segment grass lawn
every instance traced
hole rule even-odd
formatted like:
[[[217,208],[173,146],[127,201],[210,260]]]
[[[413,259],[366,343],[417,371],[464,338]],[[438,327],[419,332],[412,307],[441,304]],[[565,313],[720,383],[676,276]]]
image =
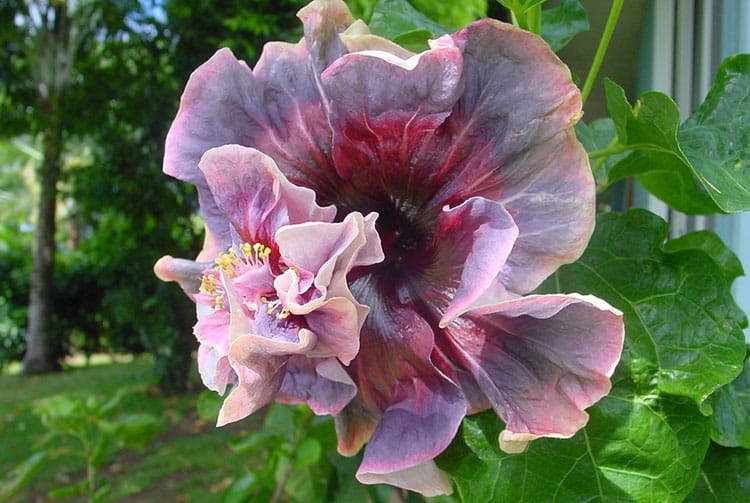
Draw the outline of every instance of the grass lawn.
[[[43,398],[63,393],[70,396],[107,398],[123,388],[128,392],[118,407],[118,411],[130,413],[145,412],[163,418],[166,425],[165,431],[144,449],[122,451],[100,468],[99,485],[107,484],[112,488],[104,500],[130,502],[205,502],[220,501],[224,490],[232,480],[251,469],[253,463],[246,454],[235,454],[228,446],[230,441],[244,436],[260,424],[260,419],[251,418],[218,430],[211,422],[200,419],[196,411],[196,402],[202,386],[195,386],[195,392],[173,397],[164,397],[153,387],[150,359],[139,358],[127,363],[112,363],[67,370],[61,374],[40,376],[0,375],[0,474],[4,474],[33,453],[36,444],[44,438],[46,430],[33,412],[34,403]],[[82,459],[73,455],[60,455],[48,461],[24,490],[9,501],[22,502],[50,501],[47,494],[50,489],[79,481],[84,475],[84,464]],[[75,439],[61,438],[54,441],[55,446],[74,445]]]

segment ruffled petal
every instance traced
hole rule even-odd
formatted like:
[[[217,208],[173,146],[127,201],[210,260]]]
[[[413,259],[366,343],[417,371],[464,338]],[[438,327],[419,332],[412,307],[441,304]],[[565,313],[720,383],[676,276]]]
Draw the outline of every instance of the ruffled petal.
[[[517,244],[508,261],[498,286],[519,294],[526,294],[535,288],[560,265],[576,260],[584,250],[593,228],[595,201],[594,184],[585,151],[576,138],[572,128],[582,115],[580,93],[571,80],[569,70],[539,37],[506,24],[491,20],[480,20],[451,36],[442,37],[434,44],[455,44],[463,55],[465,91],[437,135],[423,146],[417,163],[430,164],[441,186],[425,207],[432,208],[458,204],[475,195],[500,202],[511,215],[519,229]],[[439,152],[440,159],[435,163],[430,156],[431,152]]]
[[[460,282],[440,322],[443,327],[457,316],[471,308],[472,304],[493,284],[494,280],[503,268],[508,257],[511,253],[518,235],[518,229],[513,219],[500,203],[481,198],[473,198],[453,209],[445,208],[437,220],[433,239],[439,254],[436,264],[437,273],[428,276],[427,288],[446,287],[451,283],[445,278],[460,275]],[[444,275],[443,277],[430,277]]]
[[[258,86],[252,73],[246,64],[236,59],[228,49],[221,49],[210,59],[193,72],[182,96],[178,113],[167,135],[164,162],[164,172],[181,180],[191,183],[197,187],[202,213],[208,227],[222,243],[229,240],[229,222],[216,205],[201,172],[198,168],[198,163],[203,154],[211,148],[226,144],[245,144],[248,136],[264,134],[265,126],[263,103],[259,95]]]
[[[310,189],[296,186],[289,182],[277,167],[273,159],[255,149],[234,145],[226,145],[207,151],[201,159],[199,166],[205,175],[207,184],[219,209],[229,220],[244,241],[251,242],[273,243],[276,231],[284,225],[313,221],[332,221],[337,210],[333,207],[320,207],[315,202],[315,192]]]
[[[413,309],[399,305],[375,305],[362,330],[360,355],[352,362],[349,372],[359,387],[359,397],[368,411],[366,417],[378,417],[377,424],[365,448],[363,460],[358,471],[361,480],[397,472],[419,465],[432,459],[450,444],[466,412],[467,404],[461,390],[435,367],[430,359],[434,343],[432,327]],[[363,429],[361,433],[368,434],[369,430]]]
[[[335,358],[317,359],[295,356],[287,363],[285,375],[276,400],[283,403],[307,403],[315,414],[322,415],[327,414],[334,415],[339,413],[351,400],[357,394],[357,387]]]
[[[375,475],[389,474],[420,465],[426,461],[432,460],[450,444],[466,412],[466,402],[458,387],[436,372],[428,374],[424,372],[408,381],[399,381],[395,383],[391,398],[391,403],[385,411],[365,449],[363,460],[358,471],[358,478],[362,481]]]
[[[431,43],[435,46],[454,45],[460,49],[464,62],[463,73],[464,91],[445,127],[444,135],[435,139],[442,142],[442,161],[438,170],[446,182],[435,198],[440,205],[464,200],[471,196],[487,192],[504,184],[503,177],[504,166],[508,160],[525,153],[565,130],[570,129],[581,117],[580,92],[571,79],[570,72],[540,37],[502,22],[483,18],[451,36],[445,36]],[[533,172],[553,176],[560,169],[558,164],[549,167],[534,165]],[[567,169],[582,169],[586,166],[572,166]],[[518,193],[524,187],[515,187]]]
[[[414,466],[393,472],[383,473],[357,473],[357,479],[364,484],[378,484],[383,483],[392,485],[419,493],[426,497],[452,494],[453,490],[450,481],[445,473],[437,467],[434,461],[430,460]]]
[[[378,215],[373,213],[365,217],[356,212],[348,214],[341,223],[322,223],[308,222],[303,224],[287,226],[279,230],[275,237],[281,256],[285,262],[298,268],[310,272],[313,276],[315,285],[320,292],[329,296],[342,296],[351,297],[346,281],[346,276],[353,267],[375,264],[383,260],[384,256],[374,222]]]
[[[230,365],[228,357],[226,353],[222,353],[209,345],[200,345],[198,349],[197,361],[199,374],[204,385],[209,389],[223,396],[228,385],[233,382],[235,374]]]
[[[440,47],[405,60],[385,51],[366,51],[348,54],[335,61],[322,75],[323,86],[330,99],[330,119],[333,132],[333,156],[338,174],[361,193],[379,195],[384,191],[388,193],[407,194],[412,198],[432,188],[433,172],[431,165],[415,162],[413,155],[435,132],[448,116],[463,90],[461,77],[462,59],[457,47]]]
[[[313,333],[308,330],[303,329],[298,331],[299,341],[273,340],[251,334],[238,337],[230,346],[229,361],[238,378],[238,382],[224,401],[218,417],[217,424],[219,426],[240,420],[253,413],[271,401],[280,389],[285,375],[284,371],[289,358],[296,354],[305,354],[314,347],[316,339]]]
[[[439,339],[441,347],[470,371],[498,414],[506,423],[506,429],[512,433],[554,437],[570,437],[587,423],[588,415],[583,411],[608,393],[611,385],[609,380],[620,357],[624,334],[621,312],[594,296],[568,295],[535,295],[508,301],[473,311],[455,320],[445,328],[447,337]]]

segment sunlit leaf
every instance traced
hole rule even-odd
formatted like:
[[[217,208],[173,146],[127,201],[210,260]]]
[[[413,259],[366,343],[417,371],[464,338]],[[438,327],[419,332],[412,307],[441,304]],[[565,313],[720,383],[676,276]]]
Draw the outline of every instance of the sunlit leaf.
[[[439,458],[439,465],[451,474],[464,501],[492,501],[497,502],[542,501],[572,502],[587,501],[648,501],[679,502],[691,491],[696,479],[701,461],[709,443],[708,421],[689,400],[678,398],[660,398],[640,396],[622,386],[589,410],[591,417],[588,425],[571,439],[541,439],[533,441],[525,453],[512,455],[500,452],[497,445],[497,435],[502,425],[491,412],[467,418],[462,429],[462,439]]]

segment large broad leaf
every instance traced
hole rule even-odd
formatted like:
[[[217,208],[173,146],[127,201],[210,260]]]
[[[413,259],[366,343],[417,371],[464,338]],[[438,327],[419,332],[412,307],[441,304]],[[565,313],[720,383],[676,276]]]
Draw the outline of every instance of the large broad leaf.
[[[750,450],[750,357],[745,362],[744,370],[733,382],[721,388],[707,399],[707,405],[711,406],[713,413],[711,417],[712,421],[712,438],[718,444],[729,447],[743,447]]]
[[[663,93],[645,92],[632,108],[628,102],[622,89],[610,80],[605,82],[608,109],[616,126],[620,148],[635,150],[609,172],[609,182],[635,174],[645,188],[675,209],[691,214],[750,211],[750,54],[730,56],[720,67],[715,82],[703,104],[681,126],[679,109],[672,99]]]
[[[556,53],[566,45],[578,34],[590,30],[589,22],[584,8],[578,0],[562,0],[559,6],[551,9],[542,10],[542,18],[541,35]]]
[[[745,319],[734,302],[724,272],[714,259],[700,249],[682,249],[667,253],[663,246],[668,230],[667,224],[658,217],[644,210],[632,210],[626,214],[608,213],[598,217],[596,230],[584,255],[575,263],[561,268],[545,286],[547,290],[593,294],[604,299],[624,312],[626,340],[619,371],[631,374],[637,385],[667,393],[691,398],[700,403],[714,390],[734,379],[741,371],[745,353],[744,337],[740,325]]]
[[[680,119],[680,113],[678,107],[670,97],[662,93],[652,91],[643,94],[634,108],[630,106],[622,88],[610,80],[605,80],[607,104],[618,135],[619,144],[635,150],[612,168],[608,173],[608,183],[628,176],[637,175],[639,181],[647,190],[673,207],[686,213],[694,214],[718,212],[719,208],[694,175],[693,167],[680,147],[677,135]]]
[[[694,490],[685,501],[689,503],[712,503],[743,502],[750,501],[750,450],[738,448],[725,448],[712,443],[709,449],[702,467]]]
[[[750,53],[728,57],[719,68],[715,82],[703,104],[685,121],[678,134],[681,146],[694,167],[698,177],[722,210],[729,212],[740,212],[750,210]]]
[[[490,412],[467,418],[462,427],[462,436],[438,460],[439,465],[451,475],[463,500],[504,502],[533,501],[577,502],[584,501],[657,501],[661,502],[682,501],[692,488],[709,441],[708,419],[700,414],[694,404],[683,398],[649,398],[633,394],[624,384],[590,410],[591,417],[587,426],[571,439],[540,439],[532,442],[525,453],[516,455],[501,453],[498,448],[497,435],[503,424]]]

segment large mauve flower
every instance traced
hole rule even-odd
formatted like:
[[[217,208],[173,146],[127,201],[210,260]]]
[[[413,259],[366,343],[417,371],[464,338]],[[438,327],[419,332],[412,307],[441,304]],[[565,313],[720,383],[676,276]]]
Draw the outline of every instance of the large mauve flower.
[[[209,239],[197,262],[168,258],[156,265],[160,277],[178,280],[199,305],[202,374],[208,386],[220,392],[233,382],[219,422],[241,419],[271,399],[309,403],[315,412],[334,414],[341,454],[352,455],[366,445],[357,478],[364,483],[389,483],[430,495],[451,492],[450,483],[432,460],[449,445],[464,415],[491,408],[507,423],[500,444],[510,449],[535,437],[570,437],[588,422],[584,410],[606,394],[624,342],[621,313],[596,297],[577,295],[528,295],[558,267],[579,258],[593,230],[595,194],[586,153],[574,137],[573,126],[581,114],[581,99],[567,69],[539,37],[493,20],[480,20],[454,34],[431,41],[429,50],[416,55],[369,33],[340,0],[316,0],[300,11],[306,38],[298,44],[267,43],[254,70],[223,49],[191,75],[167,140],[164,172],[196,185]],[[227,272],[221,265],[241,254],[244,243],[270,248],[268,257],[240,257]],[[214,269],[197,263],[212,260]]]

